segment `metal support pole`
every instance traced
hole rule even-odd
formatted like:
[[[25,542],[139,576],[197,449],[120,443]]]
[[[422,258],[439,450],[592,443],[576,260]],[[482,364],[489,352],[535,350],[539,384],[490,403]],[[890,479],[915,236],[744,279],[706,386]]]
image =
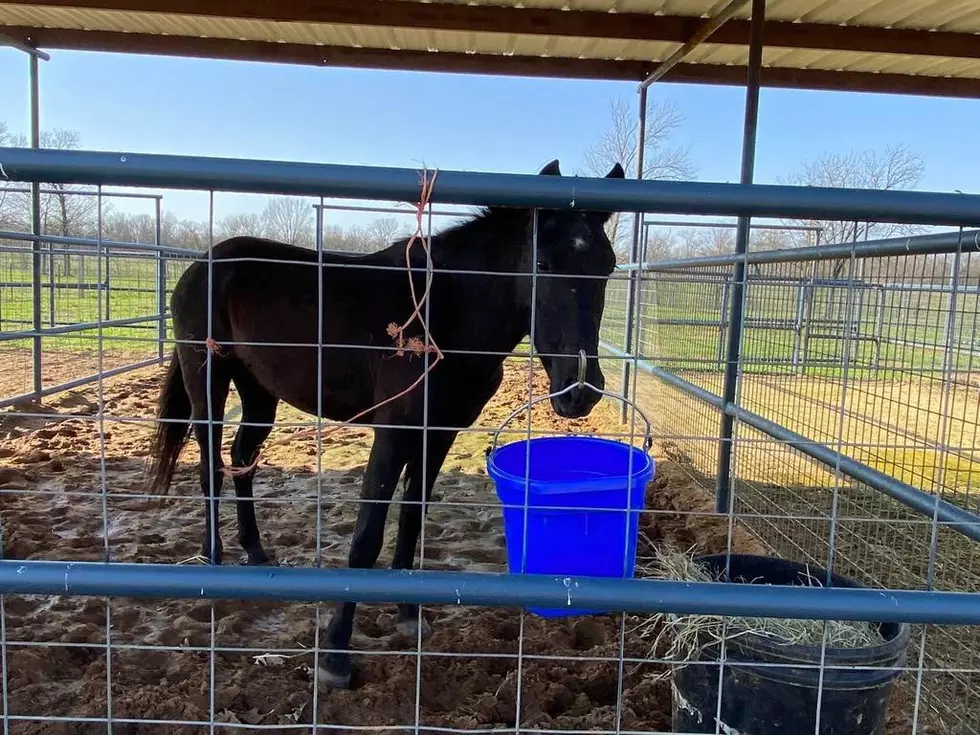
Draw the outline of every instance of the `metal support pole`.
[[[156,255],[157,271],[157,301],[159,318],[158,337],[158,346],[157,355],[162,362],[165,355],[165,343],[167,336],[167,327],[166,316],[167,310],[166,287],[167,261],[163,251],[158,249]],[[158,248],[162,245],[161,218],[161,199],[155,199],[155,220],[154,245]]]
[[[638,269],[630,273],[627,286],[627,297],[624,333],[624,352],[628,355],[632,354],[633,346],[633,322],[637,318],[635,304],[638,298],[640,280],[642,276],[642,272]],[[647,107],[647,87],[641,87],[638,96],[639,100],[636,165],[636,179],[641,180],[643,176]],[[623,399],[620,414],[621,422],[626,423],[628,410],[630,369],[629,359],[623,359],[621,371],[621,383]],[[630,253],[630,263],[636,263],[639,259],[639,253],[642,213],[638,211],[634,213],[633,232]]]
[[[640,89],[644,90],[671,70],[698,46],[705,41],[717,30],[736,14],[745,5],[748,0],[731,0],[731,2],[716,15],[708,20],[690,39],[666,59],[649,75],[642,81]]]
[[[29,58],[29,83],[30,105],[31,148],[40,149],[39,90],[39,56],[33,53]],[[41,282],[42,264],[42,243],[36,239],[32,244],[32,291],[33,327],[36,333],[40,331],[42,324],[42,286]],[[33,400],[40,400],[42,388],[42,338],[38,335],[33,338]],[[38,238],[41,233],[40,182],[35,180],[31,185],[31,200],[32,234]]]
[[[105,251],[104,282],[99,286],[104,292],[105,296],[103,300],[103,310],[104,314],[103,319],[107,321],[111,319],[110,298],[110,257],[109,250],[106,246]],[[98,234],[98,238],[100,241],[104,233],[100,231]],[[97,258],[101,259],[103,255],[97,251]],[[101,207],[101,198],[97,205]]]
[[[56,285],[56,268],[55,245],[49,242],[47,248],[48,291],[49,325],[52,327],[56,326],[56,301],[55,297]],[[66,254],[66,259],[71,256]]]
[[[763,43],[763,30],[766,0],[752,0],[752,9],[749,60],[743,133],[740,183],[747,184],[753,183],[757,129]],[[723,398],[725,405],[736,402],[740,358],[746,266],[743,260],[734,265],[731,294],[730,321],[724,378]],[[718,470],[716,484],[716,508],[718,512],[727,513],[731,502],[731,470],[733,446],[734,417],[724,412],[721,419]],[[740,255],[747,252],[750,232],[750,217],[740,215],[736,234],[736,253]]]
[[[799,368],[803,326],[806,298],[806,279],[802,278],[797,286],[796,303],[793,332],[792,374],[797,374]]]
[[[4,33],[0,33],[0,46],[5,46],[13,48],[23,52],[33,57],[46,61],[50,60],[50,55],[43,51],[10,36]]]
[[[719,312],[720,316],[718,341],[716,349],[716,364],[719,369],[724,369],[724,353],[728,323],[729,303],[731,283],[727,280],[722,283],[722,288],[720,298]]]
[[[880,222],[976,227],[980,195],[902,190],[883,190],[763,184],[748,185],[713,182],[586,178],[441,170],[435,196],[440,204],[519,207],[610,212],[667,212],[678,215],[742,216],[839,221],[856,219]],[[418,197],[418,169],[307,163],[133,153],[30,149],[0,146],[0,158],[11,181],[29,181],[36,178],[49,182],[133,187],[207,190],[389,201],[411,201]]]
[[[950,266],[950,273],[947,282],[948,283],[949,295],[947,306],[947,319],[944,325],[944,331],[942,344],[945,345],[955,344],[955,332],[954,334],[956,299],[957,295],[956,290],[956,286],[958,278],[960,259],[959,254],[953,254]]]
[[[883,286],[879,286],[876,290],[877,297],[875,324],[875,347],[873,367],[874,371],[874,377],[877,379],[881,363],[884,322],[885,301],[887,296],[887,292]]]

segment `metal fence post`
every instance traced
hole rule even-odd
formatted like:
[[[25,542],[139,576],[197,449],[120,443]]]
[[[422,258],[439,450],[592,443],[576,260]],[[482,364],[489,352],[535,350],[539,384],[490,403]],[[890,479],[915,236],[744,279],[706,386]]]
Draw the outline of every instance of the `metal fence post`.
[[[39,333],[42,327],[42,287],[41,283],[42,265],[42,257],[41,244],[38,238],[41,234],[40,183],[36,180],[31,183],[31,200],[32,234],[35,238],[32,243],[32,302],[33,316],[32,321],[35,334],[33,338],[33,400],[40,400],[42,388],[42,339]],[[31,147],[35,149],[40,148],[39,93],[39,60],[37,54],[30,54],[29,59],[29,83],[30,105]]]
[[[633,346],[633,322],[637,318],[635,304],[639,296],[639,283],[642,272],[640,268],[635,268],[631,271],[627,284],[627,298],[624,331],[624,353],[628,356],[632,354]],[[642,179],[643,174],[647,105],[647,87],[641,87],[639,91],[639,101],[636,174],[637,179]],[[622,423],[626,423],[628,410],[630,369],[629,357],[625,357],[622,362],[621,375],[622,394],[624,399],[621,406],[620,417]],[[634,218],[632,240],[630,251],[630,264],[636,263],[639,259],[639,252],[642,212],[634,212]]]
[[[111,319],[110,299],[110,265],[111,261],[108,248],[105,248],[105,263],[104,280],[103,284],[99,284],[99,288],[103,290],[105,294],[104,305],[104,314],[103,318],[106,322]],[[98,238],[102,238],[103,233],[100,230]],[[97,253],[97,258],[102,258],[102,254]],[[101,201],[100,199],[97,206],[101,207]]]
[[[48,297],[49,318],[48,320],[49,326],[56,327],[56,268],[55,245],[53,242],[48,242],[47,252],[48,274],[48,286],[49,290]]]
[[[801,356],[802,336],[806,298],[806,279],[802,278],[797,287],[797,293],[794,324],[794,334],[792,360],[792,374],[797,374],[799,370]]]
[[[167,310],[166,287],[166,280],[167,260],[161,248],[162,243],[161,222],[161,198],[156,198],[155,203],[155,218],[154,245],[158,248],[156,253],[157,275],[157,304],[159,316],[158,337],[158,346],[157,355],[162,362],[165,354],[165,343],[167,336],[167,329],[166,314]]]
[[[728,326],[729,300],[731,290],[729,281],[725,280],[722,284],[720,303],[720,316],[718,342],[716,349],[716,363],[719,369],[724,369],[724,359],[727,330]]]
[[[740,180],[742,184],[752,184],[754,177],[754,172],[763,43],[763,30],[766,0],[752,0],[749,60],[742,147],[741,173]],[[737,383],[739,375],[746,268],[744,259],[734,263],[731,293],[731,302],[723,390],[723,406],[734,403],[737,396]],[[733,446],[734,418],[723,409],[721,418],[718,469],[716,483],[716,511],[727,514],[731,501],[731,470]],[[736,238],[736,253],[740,255],[747,253],[750,231],[750,217],[742,215],[738,219]]]
[[[875,378],[877,378],[881,363],[885,305],[887,294],[886,290],[884,286],[878,286],[876,289],[878,300],[876,305],[875,328],[875,347],[874,364]]]

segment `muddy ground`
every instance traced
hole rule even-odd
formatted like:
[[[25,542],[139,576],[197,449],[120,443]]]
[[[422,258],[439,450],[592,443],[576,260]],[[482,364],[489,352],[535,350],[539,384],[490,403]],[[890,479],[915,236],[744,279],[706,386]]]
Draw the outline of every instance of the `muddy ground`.
[[[165,724],[165,719],[204,724],[212,716],[239,728],[217,727],[216,732],[241,732],[241,725],[266,726],[265,732],[309,732],[289,728],[314,722],[335,726],[320,732],[405,731],[430,728],[485,729],[515,727],[550,730],[670,731],[670,681],[657,678],[663,667],[649,661],[651,641],[637,632],[645,620],[615,615],[547,620],[515,611],[447,606],[424,609],[434,628],[418,657],[415,643],[394,633],[394,606],[359,606],[353,643],[356,672],[350,691],[319,691],[315,702],[310,672],[319,621],[326,621],[330,607],[307,604],[141,600],[7,595],[3,600],[6,638],[6,698],[10,732],[19,735],[105,733],[106,724],[83,719],[112,717],[114,734],[206,733],[208,726]],[[146,497],[145,464],[160,370],[152,369],[107,380],[103,386],[104,418],[99,420],[98,385],[89,386],[0,417],[0,515],[4,559],[104,560],[139,562],[194,563],[201,544],[203,509],[196,480],[196,448],[188,447],[168,497]],[[290,437],[298,428],[276,428],[265,447],[256,481],[258,523],[267,549],[284,565],[313,565],[319,552],[325,566],[343,566],[356,511],[356,500],[371,438],[369,429],[343,430],[326,439],[319,474],[315,439]],[[424,532],[424,568],[493,571],[506,570],[501,514],[483,462],[489,433],[461,434],[440,476]],[[726,548],[727,522],[698,515],[712,511],[712,498],[681,459],[655,445],[658,466],[642,521],[641,564],[655,542],[719,553]],[[529,375],[522,363],[509,364],[505,383],[476,424],[491,429],[527,397]],[[561,421],[543,405],[533,413],[536,429],[620,432],[615,406],[602,405],[587,420]],[[236,563],[234,508],[230,501],[223,506],[222,524],[227,563]],[[910,732],[906,703],[900,693],[894,702],[888,735]],[[738,551],[763,551],[751,535],[737,527],[732,546]],[[388,565],[395,527],[393,509],[380,565]],[[533,374],[534,395],[546,393],[546,380],[539,370]],[[309,420],[293,411],[280,409],[279,421]],[[59,722],[24,719],[20,716],[70,718]],[[633,660],[620,667],[620,648]],[[234,431],[225,431],[225,457]],[[112,655],[106,658],[108,628]],[[228,419],[237,419],[232,400]],[[317,540],[318,496],[321,533]]]

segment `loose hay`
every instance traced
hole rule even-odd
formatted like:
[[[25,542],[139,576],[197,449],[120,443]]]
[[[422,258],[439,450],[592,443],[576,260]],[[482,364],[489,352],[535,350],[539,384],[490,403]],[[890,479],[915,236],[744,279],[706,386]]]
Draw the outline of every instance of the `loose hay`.
[[[653,636],[652,651],[660,650],[668,635],[672,641],[663,656],[664,660],[682,662],[696,660],[700,651],[725,640],[730,641],[748,634],[762,636],[781,645],[798,645],[821,646],[825,641],[828,648],[862,648],[880,645],[885,642],[876,625],[861,621],[846,621],[751,617],[730,617],[726,627],[722,616],[695,614],[680,615],[659,613],[644,621],[638,628],[639,635],[649,638]],[[674,581],[697,582],[720,582],[722,577],[712,575],[706,568],[695,562],[693,551],[679,552],[669,547],[661,548],[654,546],[655,564],[640,569],[647,577]],[[806,575],[809,586],[822,586],[821,581],[811,575]]]

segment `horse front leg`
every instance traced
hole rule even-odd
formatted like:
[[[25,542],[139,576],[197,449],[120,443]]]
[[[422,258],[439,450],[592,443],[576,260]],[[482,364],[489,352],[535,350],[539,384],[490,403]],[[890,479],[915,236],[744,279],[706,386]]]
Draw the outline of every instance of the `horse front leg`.
[[[424,445],[420,436],[406,470],[406,487],[400,513],[396,545],[391,565],[392,569],[413,569],[418,542],[423,520],[435,481],[458,433],[454,431],[429,431]],[[398,605],[398,615],[396,626],[398,632],[411,638],[416,638],[421,631],[422,638],[427,637],[431,629],[429,624],[420,613],[419,605],[404,603]]]
[[[384,530],[389,505],[402,470],[409,456],[410,433],[406,430],[377,429],[362,485],[361,501],[349,553],[348,564],[350,568],[368,569],[374,567],[382,547]],[[325,635],[327,645],[331,650],[318,663],[318,675],[321,682],[330,688],[345,688],[349,686],[352,670],[349,650],[356,604],[345,600],[337,604]]]

